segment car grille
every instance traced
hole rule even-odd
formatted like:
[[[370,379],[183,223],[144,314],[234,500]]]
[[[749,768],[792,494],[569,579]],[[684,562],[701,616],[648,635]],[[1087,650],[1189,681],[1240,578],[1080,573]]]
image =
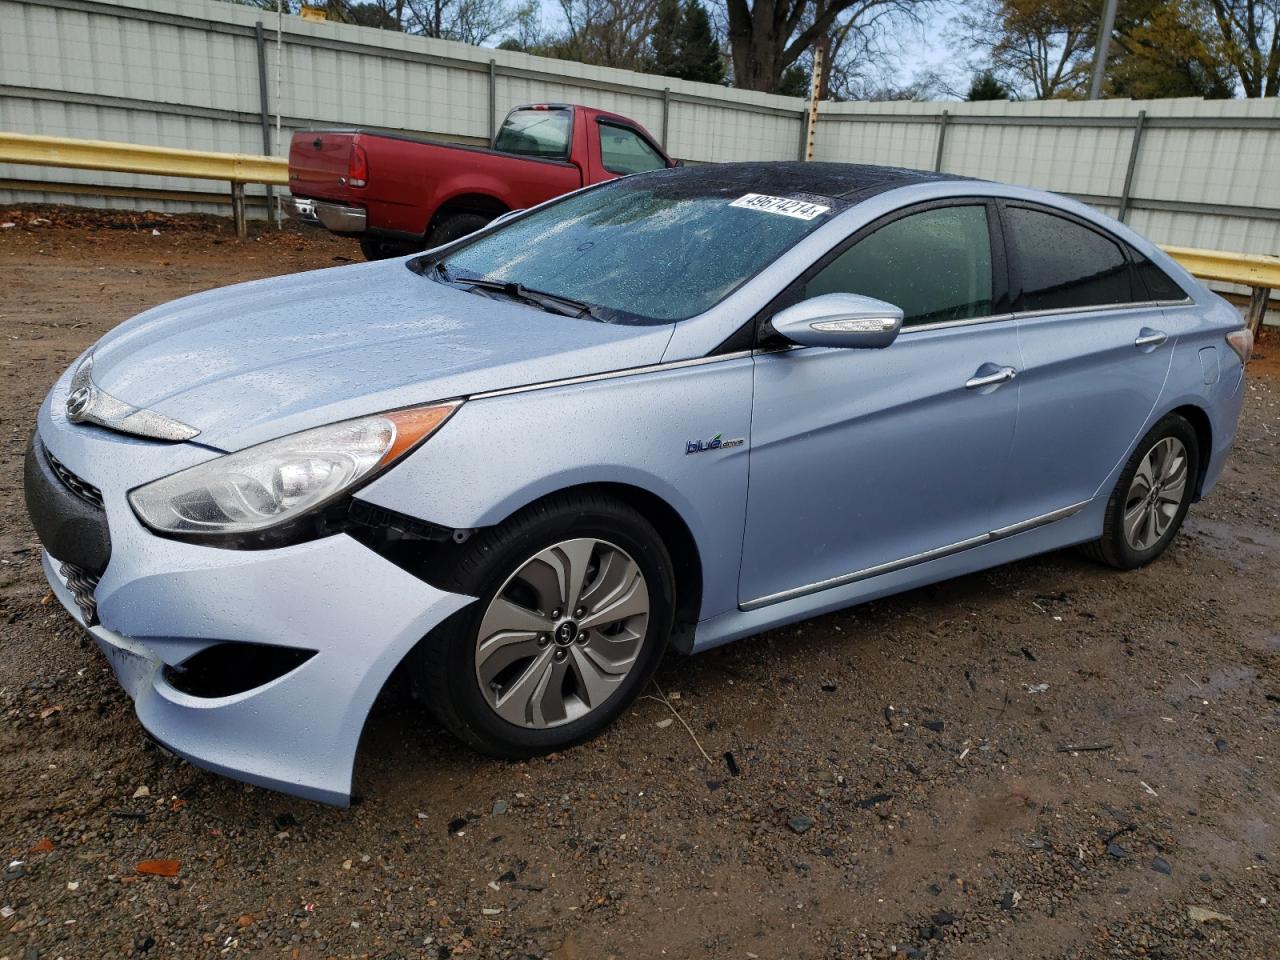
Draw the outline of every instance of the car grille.
[[[95,486],[80,478],[63,464],[45,447],[44,452],[50,466],[60,481],[73,493],[82,500],[99,509],[103,508],[103,500],[101,491]]]
[[[98,623],[95,592],[101,578],[74,564],[62,563],[60,570],[81,612],[86,625],[92,626]]]

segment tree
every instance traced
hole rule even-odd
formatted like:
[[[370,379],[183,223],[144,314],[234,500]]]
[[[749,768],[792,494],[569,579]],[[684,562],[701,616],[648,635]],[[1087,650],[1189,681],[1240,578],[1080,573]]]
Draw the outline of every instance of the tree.
[[[725,66],[709,15],[699,0],[685,0],[682,8],[678,34],[681,62],[680,71],[672,75],[686,80],[717,84],[723,83],[725,75]]]
[[[1006,100],[1011,99],[1011,92],[1008,86],[999,80],[989,68],[976,75],[971,84],[966,97],[967,101],[979,101]]]
[[[1237,75],[1246,97],[1280,96],[1280,0],[1197,0],[1216,25],[1221,54]]]
[[[681,29],[682,13],[680,0],[658,0],[651,37],[652,57],[650,72],[666,76],[677,76],[676,72],[679,68],[681,59],[679,34]]]
[[[870,27],[887,15],[916,20],[935,0],[726,0],[727,28],[735,85],[746,89],[777,92],[782,90],[784,76],[818,40],[842,32],[847,35]]]
[[[1015,89],[1029,92],[1033,99],[1076,96],[1083,94],[1089,78],[1101,4],[1087,0],[982,0],[959,18],[962,43],[986,59],[996,76],[1010,83]]]
[[[1118,13],[1111,56],[1107,68],[1108,92],[1112,95],[1141,99],[1168,97],[1228,98],[1234,95],[1235,83],[1228,60],[1221,52],[1214,25],[1201,8],[1186,0],[1125,0]]]

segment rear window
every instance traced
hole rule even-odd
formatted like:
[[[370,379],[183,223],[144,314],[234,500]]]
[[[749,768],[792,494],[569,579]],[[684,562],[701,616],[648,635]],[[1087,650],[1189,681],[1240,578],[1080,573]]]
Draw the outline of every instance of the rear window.
[[[533,157],[562,160],[568,158],[572,113],[566,108],[515,109],[504,121],[495,140],[495,149],[502,152]]]
[[[1005,209],[1010,235],[1021,274],[1022,296],[1018,309],[1026,311],[1073,309],[1133,302],[1129,265],[1118,245],[1100,234],[1073,221],[1037,210],[1011,206]]]
[[[572,195],[482,235],[445,255],[442,265],[455,283],[465,284],[468,277],[518,283],[527,288],[587,302],[597,309],[600,320],[625,323],[667,323],[704,313],[800,240],[846,207],[845,201],[808,195],[777,197],[746,193],[742,189],[691,183],[676,170],[637,175]]]

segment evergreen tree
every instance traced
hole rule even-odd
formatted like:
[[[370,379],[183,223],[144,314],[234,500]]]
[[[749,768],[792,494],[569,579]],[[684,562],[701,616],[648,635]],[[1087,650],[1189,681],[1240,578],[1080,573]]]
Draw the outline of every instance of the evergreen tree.
[[[682,27],[682,12],[679,0],[658,0],[651,39],[652,53],[652,62],[648,72],[666,76],[677,76],[681,63],[680,47]]]
[[[647,64],[647,72],[692,81],[720,84],[724,81],[725,67],[708,13],[698,0],[658,0],[650,41],[651,55]]]
[[[784,96],[808,98],[811,92],[811,77],[805,67],[799,64],[793,64],[784,70],[773,92]]]
[[[717,84],[723,83],[725,73],[725,65],[707,11],[698,0],[684,0],[678,34],[680,53],[680,67],[673,75],[686,80]],[[659,0],[664,4],[672,0]]]
[[[1009,100],[1011,91],[1006,85],[996,78],[993,72],[989,69],[983,71],[975,76],[972,82],[966,98],[969,101]]]

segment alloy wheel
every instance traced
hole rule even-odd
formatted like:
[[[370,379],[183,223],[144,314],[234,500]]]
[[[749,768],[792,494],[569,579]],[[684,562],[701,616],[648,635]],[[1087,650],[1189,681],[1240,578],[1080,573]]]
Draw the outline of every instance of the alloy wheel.
[[[546,729],[579,719],[605,702],[619,688],[637,661],[646,635],[650,613],[650,594],[641,568],[625,550],[604,540],[580,538],[559,542],[537,553],[516,569],[490,603],[482,619],[476,640],[475,675],[488,705],[504,720],[522,727]]]
[[[1123,518],[1123,533],[1128,546],[1137,551],[1146,551],[1155,546],[1166,533],[1177,514],[1186,491],[1188,475],[1188,453],[1181,440],[1170,436],[1159,440],[1142,459],[1131,482],[1125,503]]]

